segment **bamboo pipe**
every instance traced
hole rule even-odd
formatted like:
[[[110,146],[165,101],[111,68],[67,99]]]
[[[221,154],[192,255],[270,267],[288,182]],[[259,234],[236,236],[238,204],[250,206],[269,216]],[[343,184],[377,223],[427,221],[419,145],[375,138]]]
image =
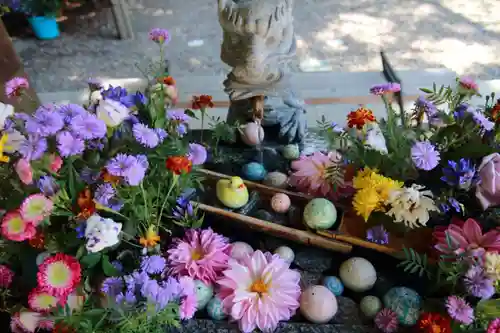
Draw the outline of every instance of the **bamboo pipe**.
[[[301,243],[307,245],[320,247],[324,249],[335,251],[343,253],[348,253],[352,251],[352,245],[330,239],[308,232],[301,230],[293,229],[273,223],[264,221],[259,219],[244,215],[243,215],[194,201],[191,203],[206,212],[208,212],[223,216],[264,232],[283,238]]]

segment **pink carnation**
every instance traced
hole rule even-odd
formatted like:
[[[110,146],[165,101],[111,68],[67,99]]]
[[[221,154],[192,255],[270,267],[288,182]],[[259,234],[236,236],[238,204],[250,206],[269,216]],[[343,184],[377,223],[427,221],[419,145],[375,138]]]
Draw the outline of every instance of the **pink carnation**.
[[[52,172],[57,173],[60,169],[62,166],[63,162],[62,158],[58,155],[56,154],[52,154],[50,157],[50,165],[49,167]]]
[[[223,270],[227,268],[231,248],[227,238],[214,232],[211,228],[203,230],[199,229],[191,229],[186,232],[184,238],[174,240],[172,248],[167,251],[170,270],[170,274],[177,276],[188,276],[194,279],[200,280],[207,284],[213,283],[220,275]]]
[[[18,175],[19,178],[23,184],[28,185],[32,183],[33,181],[33,174],[31,166],[29,162],[30,161],[28,161],[24,159],[20,159],[16,164],[15,166],[15,170]]]
[[[0,288],[9,288],[12,282],[14,275],[13,271],[8,267],[4,265],[0,265]]]
[[[29,83],[27,79],[23,77],[15,77],[5,83],[5,95],[10,98],[14,97],[18,97],[20,96],[23,89],[28,89],[29,87]]]

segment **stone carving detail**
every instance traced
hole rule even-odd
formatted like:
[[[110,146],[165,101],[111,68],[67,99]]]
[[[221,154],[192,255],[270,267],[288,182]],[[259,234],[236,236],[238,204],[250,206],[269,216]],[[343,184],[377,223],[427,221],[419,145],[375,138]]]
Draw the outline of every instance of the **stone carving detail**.
[[[223,41],[221,47],[221,60],[232,68],[224,83],[225,91],[229,96],[231,103],[229,110],[228,121],[233,122],[237,120],[244,123],[256,117],[261,119],[263,127],[279,126],[279,137],[285,142],[302,142],[305,135],[306,126],[305,111],[302,101],[296,98],[289,85],[287,78],[287,63],[296,55],[296,42],[293,26],[293,0],[218,0],[219,12],[219,21],[223,31]]]

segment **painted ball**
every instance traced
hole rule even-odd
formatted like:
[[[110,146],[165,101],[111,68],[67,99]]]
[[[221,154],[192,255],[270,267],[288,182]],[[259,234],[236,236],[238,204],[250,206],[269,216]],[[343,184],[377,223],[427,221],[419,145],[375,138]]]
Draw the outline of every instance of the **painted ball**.
[[[214,292],[212,286],[205,283],[199,280],[195,280],[195,290],[197,298],[197,310],[202,310],[208,303],[213,296]]]
[[[375,283],[377,279],[377,274],[375,269],[373,265],[367,260],[363,258],[359,257],[353,257],[343,262],[340,267],[340,277],[345,287],[353,291],[358,292],[363,292],[368,290],[372,288]]]
[[[299,158],[300,154],[300,150],[298,145],[296,144],[287,144],[283,149],[283,156],[288,160],[295,160]]]
[[[326,276],[323,280],[323,285],[331,291],[335,296],[339,296],[343,293],[344,289],[344,285],[343,284],[339,278],[334,276]]]
[[[378,297],[374,296],[366,296],[364,297],[363,297],[360,303],[360,309],[363,314],[368,318],[374,318],[378,312],[382,309],[382,303],[380,299]]]
[[[264,179],[267,173],[264,167],[261,163],[254,162],[250,162],[250,163],[244,165],[242,171],[245,178],[252,181],[259,181]]]
[[[304,210],[303,217],[304,221],[309,228],[316,229],[328,229],[332,227],[335,223],[337,219],[337,211],[333,203],[326,199],[322,198],[315,198],[310,201],[306,206]]]
[[[277,188],[284,189],[288,187],[288,176],[285,174],[280,172],[274,171],[273,172],[269,172],[266,176],[263,182],[263,184],[271,187]]]
[[[291,203],[289,196],[283,193],[276,193],[271,199],[271,207],[275,212],[280,213],[285,213],[289,210]]]
[[[51,252],[47,251],[44,251],[37,255],[36,259],[36,263],[38,266],[42,264],[46,258],[50,257],[52,255]]]
[[[305,290],[301,295],[300,300],[300,311],[306,319],[316,324],[323,324],[328,322],[336,315],[338,308],[338,304],[335,295],[329,291],[326,287],[319,285],[312,285]]]
[[[247,255],[249,255],[253,254],[254,250],[248,243],[242,242],[233,242],[231,246],[231,250],[230,254],[231,258],[238,260],[240,260]]]
[[[243,129],[240,130],[241,138],[244,143],[251,146],[255,146],[259,144],[263,141],[264,137],[264,131],[262,127],[254,122],[250,122],[245,125]]]
[[[292,263],[295,257],[294,251],[289,247],[287,246],[279,246],[274,252],[274,254],[276,254],[280,256],[283,260],[290,264]]]
[[[207,312],[210,317],[215,320],[222,320],[226,318],[227,318],[227,314],[223,311],[222,301],[219,297],[215,296],[208,302],[207,307]]]
[[[401,324],[409,326],[415,325],[419,317],[421,305],[421,298],[419,294],[412,289],[405,287],[394,287],[389,290],[383,297],[383,302],[385,307],[390,309],[398,315],[398,319]]]

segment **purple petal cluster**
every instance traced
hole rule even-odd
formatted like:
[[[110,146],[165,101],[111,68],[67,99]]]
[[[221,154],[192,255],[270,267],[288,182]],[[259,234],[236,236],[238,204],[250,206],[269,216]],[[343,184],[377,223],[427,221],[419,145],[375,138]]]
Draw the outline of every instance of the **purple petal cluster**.
[[[475,110],[471,112],[472,117],[475,123],[480,127],[482,131],[487,132],[491,131],[495,128],[495,123],[488,119],[484,114],[484,113],[479,110]]]
[[[195,143],[190,143],[189,146],[188,158],[190,159],[194,166],[195,165],[200,165],[204,163],[207,159],[207,152],[206,148],[202,145]]]
[[[132,132],[135,138],[138,142],[146,147],[150,148],[154,148],[160,144],[166,136],[165,135],[164,130],[163,132],[159,129],[152,129],[145,125],[141,123],[135,123],[132,128]]]
[[[105,123],[94,115],[87,112],[77,116],[72,120],[71,124],[71,128],[73,132],[80,137],[87,140],[94,139],[100,139],[106,136],[107,127]]]
[[[55,111],[50,107],[45,106],[41,106],[36,110],[34,115],[28,118],[25,124],[25,128],[28,133],[32,135],[37,135],[43,137],[54,135],[62,129],[64,125],[64,120],[60,113]]]
[[[366,237],[368,241],[379,244],[384,245],[384,244],[388,244],[389,240],[389,234],[382,225],[380,225],[371,228],[367,230],[367,235]]]
[[[116,192],[112,185],[109,183],[105,183],[98,185],[96,189],[94,194],[94,198],[96,202],[104,206],[108,206],[110,200],[114,198],[116,194]]]
[[[91,169],[88,167],[84,167],[80,172],[80,179],[89,185],[92,185],[96,183],[100,176],[100,172],[99,171],[95,171]]]
[[[101,287],[101,291],[107,295],[111,297],[114,297],[123,291],[124,286],[124,282],[122,278],[120,277],[107,277],[103,282]]]
[[[372,86],[370,90],[370,93],[374,95],[383,95],[389,93],[393,93],[401,91],[401,87],[399,83],[395,83],[389,82],[391,83],[380,84]]]
[[[87,114],[88,113],[82,106],[75,104],[66,104],[64,105],[60,105],[58,108],[57,112],[60,114],[64,121],[66,125],[67,125],[71,124],[72,120],[78,116]]]
[[[168,31],[169,30],[157,28],[154,28],[150,30],[149,35],[149,39],[159,44],[167,44],[170,40],[170,35]]]
[[[434,103],[428,100],[423,96],[419,96],[415,102],[415,108],[419,110],[421,110],[426,114],[429,119],[435,116],[437,112],[437,108]]]
[[[55,181],[53,177],[45,175],[45,176],[40,177],[38,181],[38,186],[40,190],[45,196],[50,197],[55,195],[59,190],[59,186]]]
[[[188,217],[193,217],[194,215],[194,210],[192,205],[190,202],[189,198],[184,196],[180,196],[176,201],[176,205],[172,211],[172,215],[175,219],[180,220],[184,219]]]
[[[448,296],[446,303],[446,307],[447,311],[451,318],[462,324],[470,325],[474,320],[474,310],[463,298],[456,296]]]
[[[469,189],[472,185],[477,184],[479,180],[479,176],[476,171],[476,167],[473,162],[469,159],[461,158],[458,163],[454,161],[449,160],[446,167],[443,168],[443,175],[440,179],[451,186],[455,186],[461,189]]]
[[[109,88],[101,91],[101,95],[102,95],[104,99],[110,99],[119,102],[129,108],[141,104],[146,104],[146,98],[142,93],[138,92],[134,94],[129,94],[126,89],[119,86],[115,87],[111,86]]]
[[[416,142],[411,149],[411,154],[412,160],[416,168],[424,170],[429,171],[435,168],[438,164],[440,160],[440,153],[436,150],[434,145],[427,141],[423,141],[421,142]]]
[[[149,274],[160,274],[165,270],[166,266],[166,260],[164,257],[157,255],[154,255],[150,256],[146,256],[142,258],[140,267],[141,269]]]
[[[495,294],[494,281],[486,275],[482,267],[478,266],[472,266],[465,275],[464,280],[464,285],[468,293],[476,297],[483,299],[489,299]]]
[[[40,159],[48,148],[48,144],[46,139],[42,137],[35,135],[28,135],[28,137],[20,144],[19,148],[19,152],[25,160],[36,160]]]
[[[440,209],[442,213],[446,213],[450,211],[450,210],[454,210],[455,212],[459,213],[462,211],[462,207],[459,201],[452,197],[451,197],[446,200],[446,202],[439,203],[439,209]]]
[[[58,134],[56,140],[57,138],[57,147],[59,152],[62,157],[67,157],[82,154],[85,148],[85,144],[84,140],[74,135],[68,131],[63,131]]]
[[[167,119],[181,123],[187,123],[190,119],[191,121],[191,117],[186,114],[185,113],[183,110],[177,109],[179,110],[168,110],[167,113]]]
[[[149,166],[146,156],[140,155],[135,156],[124,154],[119,154],[107,163],[106,168],[111,175],[123,177],[129,185],[134,186],[138,186],[144,177],[147,170]]]

